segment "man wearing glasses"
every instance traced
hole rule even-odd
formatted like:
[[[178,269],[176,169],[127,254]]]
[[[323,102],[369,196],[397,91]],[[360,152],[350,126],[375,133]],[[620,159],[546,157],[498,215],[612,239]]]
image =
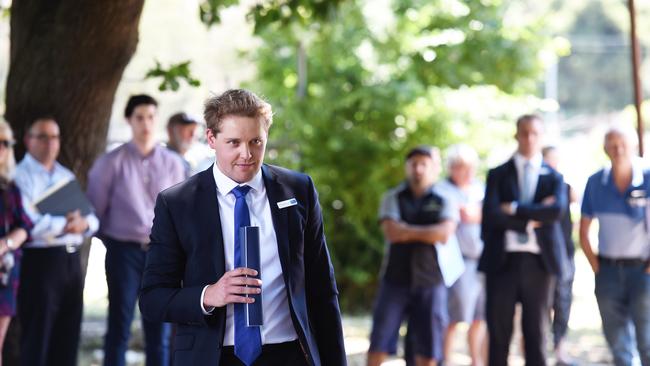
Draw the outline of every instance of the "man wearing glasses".
[[[60,148],[60,133],[58,124],[53,117],[42,117],[35,120],[30,127],[25,138],[27,153],[15,170],[15,183],[20,189],[25,210],[34,224],[29,241],[24,245],[20,285],[18,296],[20,322],[22,327],[21,356],[23,365],[76,365],[83,305],[83,280],[78,249],[85,237],[89,237],[98,229],[99,223],[94,213],[82,217],[78,210],[63,216],[37,213],[33,207],[33,202],[42,196],[45,191],[56,184],[74,179],[74,174],[56,161]]]

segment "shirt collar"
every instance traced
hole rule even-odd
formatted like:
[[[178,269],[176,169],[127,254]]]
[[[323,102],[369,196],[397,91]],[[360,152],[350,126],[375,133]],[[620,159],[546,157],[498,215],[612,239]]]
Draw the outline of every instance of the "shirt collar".
[[[397,190],[400,192],[409,191],[410,193],[410,186],[408,180],[405,180],[397,186]],[[425,190],[425,193],[428,194],[433,193],[437,184],[439,184],[439,180]]]
[[[633,173],[632,177],[631,186],[636,187],[642,185],[644,181],[644,167],[643,163],[641,159],[637,157],[633,157],[632,162],[632,173]],[[611,165],[604,168],[601,182],[603,185],[607,185],[609,180],[610,174],[612,169]]]
[[[148,155],[143,155],[136,145],[134,141],[132,140],[128,142],[126,144],[127,148],[130,152],[136,156],[141,159],[145,159],[153,157],[158,153],[160,146],[159,144],[155,144],[153,148]]]
[[[54,163],[52,169],[52,171],[48,171],[45,167],[44,165],[34,158],[31,154],[27,153],[26,153],[24,157],[24,160],[28,166],[32,169],[43,172],[49,174],[54,174],[61,169],[61,165],[56,161]]]
[[[236,182],[224,174],[219,168],[216,162],[213,165],[213,174],[218,191],[222,193],[224,196],[228,194],[236,187],[242,185],[246,185],[250,186],[253,190],[257,192],[262,192],[264,185],[261,168],[250,181],[240,184]]]
[[[536,169],[540,169],[542,167],[543,159],[542,155],[541,153],[535,154],[532,158],[528,159],[527,160],[524,156],[517,152],[514,156],[514,160],[515,164],[518,169],[518,170],[524,167],[524,165],[528,162],[530,162],[532,168]]]

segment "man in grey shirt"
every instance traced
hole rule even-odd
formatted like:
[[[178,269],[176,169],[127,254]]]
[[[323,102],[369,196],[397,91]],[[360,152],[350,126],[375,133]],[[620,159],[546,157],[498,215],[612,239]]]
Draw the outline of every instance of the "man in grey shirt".
[[[104,365],[125,366],[125,358],[134,310],[145,262],[145,254],[154,214],[155,198],[160,191],[182,181],[185,177],[185,170],[181,157],[156,143],[154,134],[157,114],[157,102],[149,95],[135,95],[130,98],[124,114],[133,132],[132,140],[99,158],[90,171],[88,181],[88,195],[95,208],[100,221],[100,236],[106,247],[106,273],[109,301],[108,327],[104,347]],[[169,348],[170,328],[168,324],[147,322],[143,319],[147,365],[167,365],[169,361]]]

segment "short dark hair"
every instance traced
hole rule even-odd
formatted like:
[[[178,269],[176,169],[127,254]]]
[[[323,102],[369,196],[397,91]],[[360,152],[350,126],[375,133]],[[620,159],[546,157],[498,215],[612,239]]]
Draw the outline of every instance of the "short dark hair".
[[[543,119],[537,114],[525,114],[517,118],[516,123],[516,128],[519,129],[520,125],[527,122],[534,120],[539,120],[537,121],[543,122]]]
[[[129,99],[126,106],[124,114],[126,118],[132,117],[131,116],[136,107],[142,105],[153,105],[157,107],[158,105],[157,101],[152,97],[148,95],[144,94],[140,94],[138,95],[132,95]]]
[[[557,149],[555,146],[551,145],[548,145],[542,148],[542,156],[545,157],[550,153],[558,150]]]
[[[419,145],[409,150],[405,158],[406,162],[407,161],[412,158],[412,157],[417,155],[431,157],[429,158],[433,158],[433,154],[435,153],[439,154],[439,148],[428,145]]]
[[[212,97],[206,100],[204,107],[204,118],[206,122],[207,128],[215,133],[219,133],[223,118],[230,115],[263,119],[264,127],[268,130],[272,122],[272,109],[270,104],[250,91],[242,89],[231,89],[220,95]]]

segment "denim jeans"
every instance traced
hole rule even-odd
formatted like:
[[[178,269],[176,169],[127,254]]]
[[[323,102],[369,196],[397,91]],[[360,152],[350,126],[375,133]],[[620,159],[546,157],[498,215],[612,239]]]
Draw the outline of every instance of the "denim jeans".
[[[625,366],[632,365],[635,344],[643,366],[650,366],[650,275],[645,273],[645,265],[624,266],[608,264],[601,261],[600,269],[595,278],[595,292],[602,320],[604,334],[617,366]]]
[[[138,243],[125,242],[103,237],[107,251],[105,263],[109,302],[108,327],[104,347],[104,366],[126,366],[125,354],[127,350],[131,327],[145,262],[146,252],[142,250]],[[168,366],[170,361],[169,350],[171,331],[171,325],[167,323],[154,323],[142,318],[145,342],[146,366]]]

